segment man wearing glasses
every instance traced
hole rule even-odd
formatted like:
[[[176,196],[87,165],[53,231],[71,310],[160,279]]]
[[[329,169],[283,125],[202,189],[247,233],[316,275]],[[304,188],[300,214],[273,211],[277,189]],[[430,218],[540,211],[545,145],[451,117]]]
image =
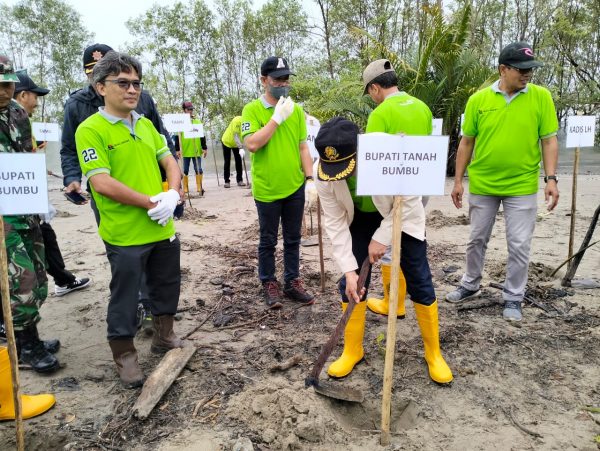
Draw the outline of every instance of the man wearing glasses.
[[[549,91],[530,82],[534,69],[544,65],[535,59],[531,46],[524,41],[508,44],[500,53],[498,67],[500,78],[492,85],[472,95],[467,102],[462,136],[456,159],[456,172],[452,200],[457,209],[462,207],[463,188],[462,179],[468,164],[469,182],[469,212],[471,231],[466,253],[466,271],[458,288],[446,296],[446,301],[458,303],[478,294],[481,282],[485,253],[499,206],[503,204],[508,252],[508,258],[503,293],[504,306],[503,317],[510,322],[522,320],[521,304],[526,288],[531,241],[535,227],[540,163],[543,158],[545,187],[544,192],[548,210],[555,209],[559,197],[556,174],[558,155],[557,131],[558,123],[555,108]]]
[[[303,109],[289,97],[291,71],[285,58],[273,56],[262,61],[260,81],[265,92],[262,96],[246,105],[242,112],[241,132],[245,147],[251,153],[252,169],[252,190],[258,214],[260,233],[258,252],[259,278],[262,284],[265,302],[268,308],[281,308],[282,295],[276,278],[275,255],[279,225],[281,221],[284,246],[284,294],[293,301],[306,305],[314,304],[314,297],[304,289],[299,273],[299,250],[305,195],[317,197],[312,174],[312,161],[307,142],[307,131]]]
[[[142,385],[144,376],[139,365],[133,339],[136,333],[136,319],[138,291],[142,275],[146,276],[154,328],[154,334],[151,348],[153,352],[164,352],[184,345],[173,332],[173,317],[176,312],[180,293],[180,243],[176,236],[172,218],[174,209],[180,199],[181,172],[164,139],[156,130],[150,121],[135,112],[142,89],[140,63],[132,57],[110,51],[95,65],[92,76],[92,85],[104,99],[104,107],[84,121],[78,128],[75,135],[79,161],[83,172],[89,180],[100,218],[99,233],[105,244],[112,274],[107,318],[109,342],[121,381],[126,388]],[[164,169],[170,189],[163,193],[159,165]]]

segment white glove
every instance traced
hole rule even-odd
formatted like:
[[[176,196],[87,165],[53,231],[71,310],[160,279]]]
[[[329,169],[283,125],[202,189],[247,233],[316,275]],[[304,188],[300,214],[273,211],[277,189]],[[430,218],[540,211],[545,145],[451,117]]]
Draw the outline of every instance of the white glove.
[[[239,152],[239,156],[240,154],[241,159],[244,159],[245,155],[245,153],[244,149],[240,149]]]
[[[281,96],[275,107],[274,112],[271,118],[279,125],[289,117],[292,113],[294,109],[294,104],[293,100],[289,97],[285,98]]]
[[[54,206],[50,203],[49,202],[48,208],[49,206],[49,210],[48,213],[42,215],[42,218],[45,223],[50,223],[57,213],[57,211]]]
[[[305,188],[305,202],[308,207],[311,208],[317,204],[318,194],[314,181],[310,179],[306,181]]]
[[[158,203],[159,205],[147,211],[151,219],[157,221],[161,226],[165,226],[172,217],[175,209],[180,199],[179,193],[175,189],[171,189],[166,192],[162,192],[150,198],[150,201]]]

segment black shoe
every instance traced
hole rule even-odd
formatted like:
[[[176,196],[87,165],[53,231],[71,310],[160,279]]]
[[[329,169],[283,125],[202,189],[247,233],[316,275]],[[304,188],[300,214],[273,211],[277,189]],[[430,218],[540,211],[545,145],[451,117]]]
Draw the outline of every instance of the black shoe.
[[[268,281],[263,283],[264,300],[268,308],[273,309],[280,309],[282,306],[281,300],[282,296],[280,291],[278,281]]]
[[[296,302],[301,303],[305,305],[312,305],[314,302],[314,296],[306,291],[301,280],[297,278],[285,284],[283,292],[287,297]]]
[[[45,348],[44,344],[39,338],[37,331],[37,327],[34,325],[22,331],[16,332],[19,352],[19,363],[31,366],[32,369],[40,373],[47,373],[52,372],[60,368],[59,360]]]
[[[77,278],[75,281],[63,286],[55,285],[55,296],[62,296],[67,294],[73,291],[82,289],[88,287],[92,282],[90,278],[80,278],[82,279]]]
[[[45,349],[49,352],[53,354],[57,353],[60,349],[61,344],[58,339],[52,339],[48,340],[41,340],[43,344]],[[4,323],[0,323],[0,339],[6,340],[6,335]]]

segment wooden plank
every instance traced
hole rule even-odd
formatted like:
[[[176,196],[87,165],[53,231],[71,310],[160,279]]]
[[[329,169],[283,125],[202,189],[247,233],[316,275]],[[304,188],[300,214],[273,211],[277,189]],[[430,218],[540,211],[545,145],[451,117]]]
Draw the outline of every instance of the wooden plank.
[[[166,353],[162,360],[153,372],[147,379],[143,386],[142,390],[132,409],[133,414],[138,418],[143,419],[147,418],[153,409],[175,380],[196,351],[196,346],[185,346],[187,347],[174,349]]]

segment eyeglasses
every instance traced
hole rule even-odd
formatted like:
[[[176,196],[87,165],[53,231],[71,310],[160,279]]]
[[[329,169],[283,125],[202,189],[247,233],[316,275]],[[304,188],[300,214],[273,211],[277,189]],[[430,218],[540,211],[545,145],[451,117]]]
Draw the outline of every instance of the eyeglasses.
[[[117,86],[123,90],[128,90],[130,86],[134,86],[133,87],[135,91],[140,91],[143,87],[143,83],[138,80],[133,81],[129,80],[121,79],[105,79],[104,82],[108,82],[116,84]]]
[[[519,72],[519,74],[524,75],[532,74],[534,70],[533,68],[522,69],[507,65],[508,68]]]

